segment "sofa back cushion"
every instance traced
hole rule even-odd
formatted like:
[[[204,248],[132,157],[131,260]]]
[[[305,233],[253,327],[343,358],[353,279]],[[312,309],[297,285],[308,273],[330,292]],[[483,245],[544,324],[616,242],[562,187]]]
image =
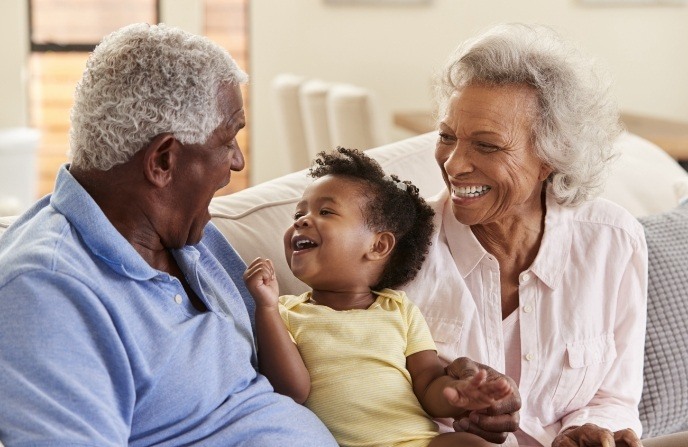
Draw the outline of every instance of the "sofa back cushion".
[[[307,290],[306,286],[291,275],[285,259],[282,238],[287,227],[292,224],[296,203],[300,198],[304,189],[313,179],[307,175],[307,170],[302,170],[227,196],[213,198],[210,206],[212,221],[232,244],[244,260],[249,263],[257,257],[267,257],[273,260],[280,285],[280,294],[297,294]],[[437,194],[444,185],[439,168],[434,160],[435,134],[429,133],[366,151],[368,155],[377,160],[388,174],[396,174],[403,180],[410,180],[419,188],[423,196],[428,197]]]
[[[688,201],[678,208],[661,214],[639,218],[645,230],[649,257],[648,301],[643,394],[639,409],[645,437],[653,437],[688,429]]]
[[[615,145],[620,155],[618,159],[613,163],[602,196],[624,207],[636,217],[646,216],[663,212],[676,207],[682,194],[682,189],[688,187],[688,173],[672,158],[656,145],[636,135],[628,133],[623,133],[617,138]]]

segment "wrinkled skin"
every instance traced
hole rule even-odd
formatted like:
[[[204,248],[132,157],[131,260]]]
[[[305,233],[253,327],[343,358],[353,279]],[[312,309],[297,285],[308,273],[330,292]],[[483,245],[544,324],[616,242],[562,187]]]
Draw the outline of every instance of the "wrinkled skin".
[[[465,416],[456,419],[453,425],[456,431],[471,433],[480,437],[489,442],[500,444],[505,442],[509,433],[519,430],[519,411],[521,407],[521,400],[517,385],[510,377],[506,376],[487,366],[473,361],[464,356],[453,361],[446,369],[447,374],[458,379],[464,379],[474,376],[481,369],[486,370],[488,375],[487,380],[496,380],[504,377],[512,388],[511,397],[507,397],[486,409],[467,412]]]
[[[571,447],[588,446],[617,447],[642,447],[642,444],[633,430],[629,429],[625,429],[614,432],[596,425],[588,423],[581,426],[571,427],[565,430],[554,439],[551,447]]]

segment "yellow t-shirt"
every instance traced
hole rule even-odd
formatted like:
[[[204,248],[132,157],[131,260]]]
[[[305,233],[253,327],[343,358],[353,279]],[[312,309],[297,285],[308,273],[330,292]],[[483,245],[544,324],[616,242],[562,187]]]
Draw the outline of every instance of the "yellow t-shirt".
[[[428,440],[437,435],[437,426],[422,408],[413,391],[410,375],[406,368],[406,357],[417,352],[436,349],[426,322],[418,309],[406,296],[404,292],[385,289],[375,293],[379,296],[368,309],[339,311],[309,302],[310,292],[297,296],[284,296],[280,298],[280,312],[300,352],[311,378],[311,392],[305,404],[325,423],[341,446],[383,446],[421,439],[427,440],[416,445],[426,445]]]

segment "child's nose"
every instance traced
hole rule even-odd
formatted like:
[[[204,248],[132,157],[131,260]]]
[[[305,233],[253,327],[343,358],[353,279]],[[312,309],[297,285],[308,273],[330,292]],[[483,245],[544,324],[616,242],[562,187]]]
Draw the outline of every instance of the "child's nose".
[[[301,227],[305,227],[309,226],[309,220],[308,216],[304,214],[305,215],[303,215],[296,219],[294,224],[297,228]]]

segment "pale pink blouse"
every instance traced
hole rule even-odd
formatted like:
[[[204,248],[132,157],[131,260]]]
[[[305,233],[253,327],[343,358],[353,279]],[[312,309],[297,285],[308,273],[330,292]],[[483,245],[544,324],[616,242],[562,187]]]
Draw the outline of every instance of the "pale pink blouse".
[[[520,275],[518,319],[520,339],[520,375],[519,388],[523,402],[520,417],[522,431],[547,447],[560,431],[570,426],[593,423],[614,431],[630,427],[640,436],[642,431],[637,408],[641,396],[646,313],[647,277],[647,250],[643,230],[638,221],[624,209],[604,199],[596,199],[575,207],[561,207],[548,195],[546,202],[545,230],[540,249],[533,264]],[[414,281],[404,287],[409,297],[419,306],[429,325],[442,359],[447,362],[463,355],[505,372],[505,344],[502,325],[499,265],[494,257],[484,250],[468,227],[455,220],[446,191],[429,202],[436,212],[436,229],[430,250],[422,269]],[[518,445],[512,434],[505,445]]]

